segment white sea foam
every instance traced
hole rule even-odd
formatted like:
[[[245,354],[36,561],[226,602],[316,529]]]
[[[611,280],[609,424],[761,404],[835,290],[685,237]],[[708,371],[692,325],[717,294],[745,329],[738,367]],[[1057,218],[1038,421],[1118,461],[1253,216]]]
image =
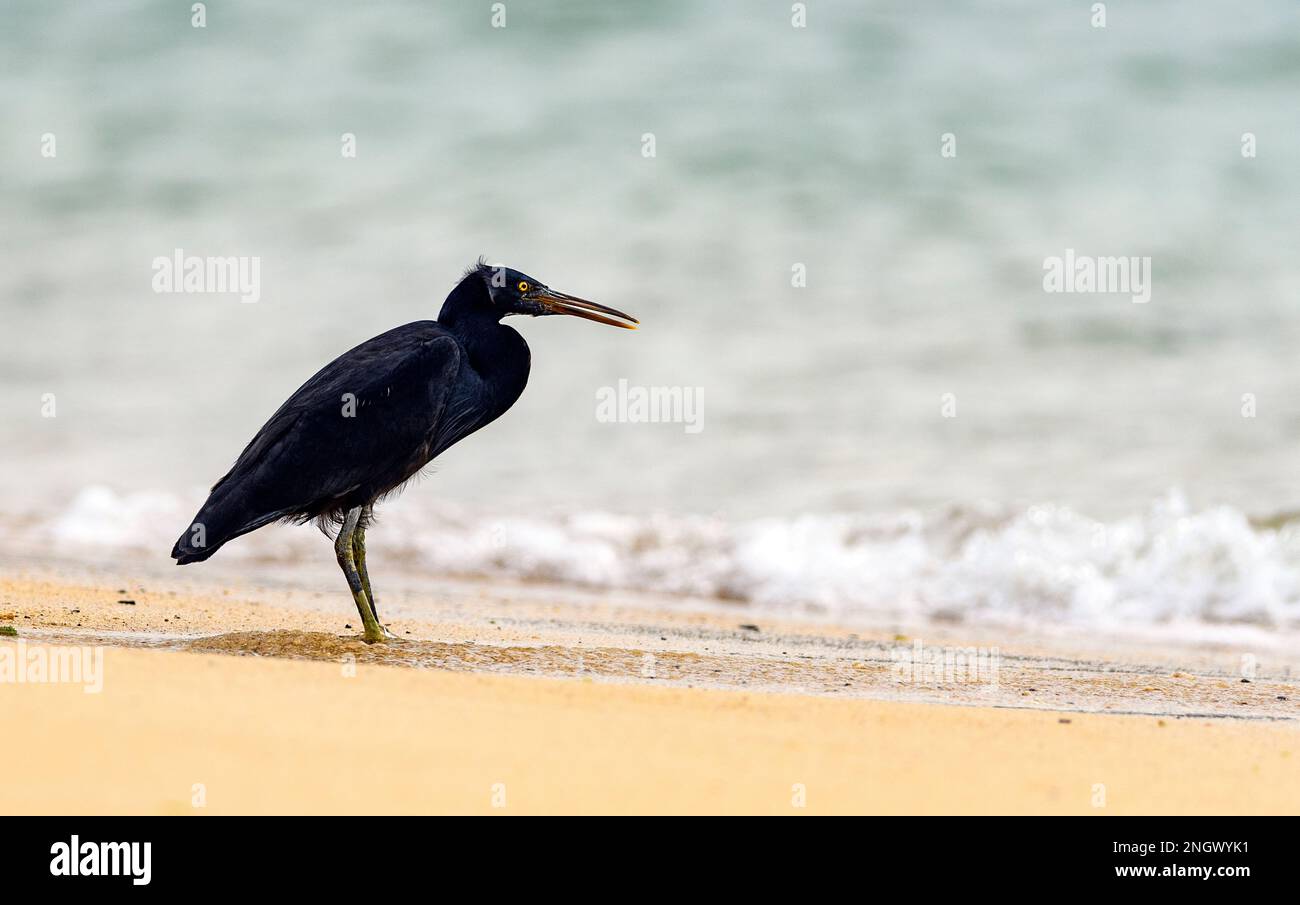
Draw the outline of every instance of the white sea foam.
[[[827,615],[852,620],[911,618],[991,623],[1015,621],[1116,631],[1244,626],[1300,628],[1300,531],[1291,526],[1260,528],[1230,506],[1192,511],[1181,494],[1171,493],[1140,514],[1109,522],[1095,521],[1065,507],[1045,505],[1014,513],[967,508],[885,515],[818,515],[731,523],[703,516],[634,516],[595,512],[553,513],[545,516],[491,515],[445,504],[395,507],[383,515],[371,538],[390,558],[422,571],[507,577],[738,600],[768,612]],[[59,516],[38,529],[60,550],[91,545],[164,555],[195,506],[157,491],[121,495],[103,486],[84,489]],[[217,555],[224,557],[267,557],[286,560],[319,555],[320,537],[311,529],[269,531],[234,541]]]

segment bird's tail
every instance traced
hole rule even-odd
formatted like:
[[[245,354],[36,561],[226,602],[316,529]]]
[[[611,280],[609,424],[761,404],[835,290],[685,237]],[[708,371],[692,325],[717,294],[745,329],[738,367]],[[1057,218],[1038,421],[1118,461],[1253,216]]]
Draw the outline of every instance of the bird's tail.
[[[188,531],[177,540],[170,554],[179,566],[205,560],[212,555],[223,545],[224,541],[209,546],[200,546],[190,538]],[[196,526],[199,518],[196,515]]]
[[[278,513],[260,515],[254,512],[241,500],[222,493],[218,490],[213,492],[174,546],[170,556],[180,565],[206,560],[230,540],[264,525],[278,517]]]

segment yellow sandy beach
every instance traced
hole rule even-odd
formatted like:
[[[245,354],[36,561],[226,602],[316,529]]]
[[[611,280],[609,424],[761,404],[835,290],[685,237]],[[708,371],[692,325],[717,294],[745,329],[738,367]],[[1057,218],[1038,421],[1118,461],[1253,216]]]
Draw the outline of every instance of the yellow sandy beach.
[[[481,589],[429,621],[394,619],[403,642],[371,649],[349,637],[341,608],[310,608],[283,590],[148,592],[45,575],[0,581],[0,624],[17,626],[18,636],[0,638],[1,657],[66,645],[104,645],[102,690],[89,694],[77,683],[0,683],[8,742],[0,748],[0,811],[7,813],[772,813],[1293,813],[1300,810],[1300,734],[1294,681],[1278,676],[1245,683],[1207,667],[1187,672],[1164,663],[1144,670],[1027,654],[1009,659],[996,689],[897,689],[873,639],[823,629],[737,625],[724,614],[594,610],[519,599],[509,589]]]

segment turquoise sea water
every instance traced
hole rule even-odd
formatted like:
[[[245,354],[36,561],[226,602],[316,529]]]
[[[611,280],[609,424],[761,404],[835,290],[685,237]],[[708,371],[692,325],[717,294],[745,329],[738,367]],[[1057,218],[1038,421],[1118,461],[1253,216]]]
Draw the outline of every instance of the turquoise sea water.
[[[1293,463],[1300,444],[1300,215],[1300,8],[1292,2],[1110,4],[1106,28],[1093,28],[1087,3],[814,3],[797,29],[788,3],[507,3],[503,29],[486,3],[208,4],[206,28],[192,28],[189,4],[10,2],[0,10],[0,296],[4,510],[71,518],[92,538],[111,533],[92,513],[97,500],[169,500],[182,519],[272,410],[326,359],[391,325],[435,315],[449,286],[480,253],[642,318],[636,335],[556,318],[516,324],[534,349],[533,383],[506,418],[441,458],[437,473],[394,503],[395,518],[426,525],[452,506],[473,527],[480,513],[611,513],[660,538],[695,517],[718,521],[733,559],[737,525],[885,518],[949,524],[953,510],[1028,518],[1029,506],[1060,507],[1109,524],[1160,524],[1171,488],[1191,513],[1229,512],[1245,533],[1215,548],[1244,576],[1234,543],[1261,539],[1243,519],[1300,508]],[[1043,260],[1064,253],[1151,257],[1152,301],[1136,306],[1125,296],[1044,293]],[[151,262],[179,248],[191,254],[260,257],[260,299],[153,292]],[[705,429],[597,421],[597,393],[619,383],[701,389]],[[795,585],[823,575],[814,559],[791,553]],[[917,560],[948,565],[971,551],[943,546]],[[145,518],[146,547],[177,532]],[[1289,585],[1273,583],[1277,607],[1299,607]],[[1292,555],[1272,551],[1266,561],[1291,570]],[[355,135],[356,158],[340,154],[344,133]],[[1254,134],[1257,156],[1242,157],[1245,132]],[[940,155],[944,134],[955,137],[956,157]],[[794,266],[806,268],[807,286],[790,285]],[[857,549],[842,531],[831,546]]]

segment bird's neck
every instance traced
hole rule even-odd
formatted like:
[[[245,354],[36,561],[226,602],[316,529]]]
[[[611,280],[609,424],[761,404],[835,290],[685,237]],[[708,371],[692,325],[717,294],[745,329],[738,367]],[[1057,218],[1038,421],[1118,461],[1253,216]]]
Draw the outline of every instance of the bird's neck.
[[[485,381],[498,404],[508,407],[519,395],[527,381],[530,368],[530,352],[521,335],[513,329],[500,323],[500,314],[491,302],[486,285],[481,278],[471,275],[461,282],[447,298],[438,317],[438,323],[447,329],[459,340],[468,356],[468,363]]]
[[[477,272],[472,272],[464,277],[446,298],[438,317],[438,322],[449,329],[456,331],[460,329],[480,329],[499,322],[501,315],[492,303],[485,280]]]
[[[478,370],[483,370],[482,365],[491,363],[492,359],[504,351],[496,348],[502,340],[503,332],[513,335],[514,331],[500,324],[501,314],[492,303],[485,283],[477,274],[471,273],[462,280],[447,297],[438,316],[438,323],[453,333],[470,355],[472,365]]]

